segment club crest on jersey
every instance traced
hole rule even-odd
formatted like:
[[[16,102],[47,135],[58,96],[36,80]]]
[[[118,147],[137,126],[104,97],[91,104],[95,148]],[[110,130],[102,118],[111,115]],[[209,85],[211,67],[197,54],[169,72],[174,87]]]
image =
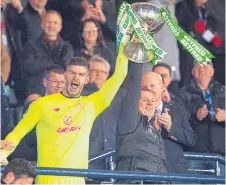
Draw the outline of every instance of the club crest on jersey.
[[[63,120],[64,124],[69,125],[71,125],[73,121],[71,116],[65,116]]]

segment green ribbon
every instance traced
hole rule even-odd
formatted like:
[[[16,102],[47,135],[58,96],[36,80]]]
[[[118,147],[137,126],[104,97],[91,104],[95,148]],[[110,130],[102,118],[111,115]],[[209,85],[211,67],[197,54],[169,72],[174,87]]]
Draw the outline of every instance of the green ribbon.
[[[135,31],[135,33],[134,33],[142,42],[143,43],[146,50],[153,50],[155,54],[155,57],[151,60],[154,65],[159,61],[164,58],[165,52],[159,47],[158,46],[154,40],[151,35],[148,34],[147,26],[145,22],[135,15],[131,7],[128,3],[124,2],[123,2],[119,9],[119,11],[117,19],[117,38],[116,45],[117,51],[119,48],[121,43],[125,43],[132,39],[127,36],[130,35]],[[133,28],[132,30],[131,28],[131,23]],[[146,25],[146,30],[145,28]]]
[[[193,38],[187,33],[179,26],[174,18],[166,7],[162,7],[164,8],[160,8],[159,12],[160,16],[168,26],[169,28],[175,36],[176,38],[181,44],[195,59],[195,60],[201,64],[205,64],[208,61],[212,60],[213,57],[214,59],[214,55],[211,53],[196,40]]]

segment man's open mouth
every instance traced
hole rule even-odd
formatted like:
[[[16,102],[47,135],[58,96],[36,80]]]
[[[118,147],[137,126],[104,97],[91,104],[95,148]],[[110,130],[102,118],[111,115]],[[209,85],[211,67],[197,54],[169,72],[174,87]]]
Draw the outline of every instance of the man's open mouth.
[[[75,83],[71,83],[71,86],[72,90],[76,90],[78,88],[79,84]]]

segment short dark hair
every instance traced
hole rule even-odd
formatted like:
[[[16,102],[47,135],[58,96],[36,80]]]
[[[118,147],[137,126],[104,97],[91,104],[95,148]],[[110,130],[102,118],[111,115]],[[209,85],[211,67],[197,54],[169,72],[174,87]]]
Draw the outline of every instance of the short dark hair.
[[[7,175],[9,172],[13,172],[15,177],[15,179],[23,178],[26,177],[35,178],[36,175],[35,170],[30,162],[24,159],[20,159],[18,158],[10,161],[5,167],[2,175],[2,179],[4,179]]]
[[[87,68],[88,71],[90,71],[90,62],[86,59],[82,57],[74,57],[72,58],[71,58],[67,64],[67,67],[74,65],[77,66],[81,66]]]
[[[167,70],[168,68],[168,70],[170,74],[171,77],[172,70],[171,72],[171,68],[168,64],[164,63],[159,63],[155,65],[152,70],[154,73],[155,68],[160,67],[165,67]]]
[[[64,68],[59,65],[55,64],[52,65],[46,69],[45,74],[45,78],[48,78],[50,73],[53,72],[59,74],[64,74],[65,71]]]

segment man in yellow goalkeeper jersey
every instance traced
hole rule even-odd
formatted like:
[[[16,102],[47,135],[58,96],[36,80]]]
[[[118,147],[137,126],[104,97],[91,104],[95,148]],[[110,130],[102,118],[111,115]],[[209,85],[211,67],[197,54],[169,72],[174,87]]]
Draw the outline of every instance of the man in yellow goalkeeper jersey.
[[[88,96],[80,96],[82,90],[85,84],[89,82],[89,64],[85,59],[76,57],[69,61],[65,74],[66,85],[62,92],[40,98],[33,102],[22,119],[11,133],[9,133],[5,139],[17,146],[21,139],[31,130],[36,126],[37,139],[38,161],[37,166],[44,167],[72,168],[79,169],[88,169],[88,158],[89,136],[94,120],[102,111],[108,107],[126,76],[128,68],[128,60],[123,53],[123,47],[121,47],[117,58],[115,72],[112,77],[108,79],[99,91]],[[84,178],[64,176],[45,176],[39,175],[36,179],[36,184],[84,184]],[[13,151],[2,150],[0,155],[6,157]]]

